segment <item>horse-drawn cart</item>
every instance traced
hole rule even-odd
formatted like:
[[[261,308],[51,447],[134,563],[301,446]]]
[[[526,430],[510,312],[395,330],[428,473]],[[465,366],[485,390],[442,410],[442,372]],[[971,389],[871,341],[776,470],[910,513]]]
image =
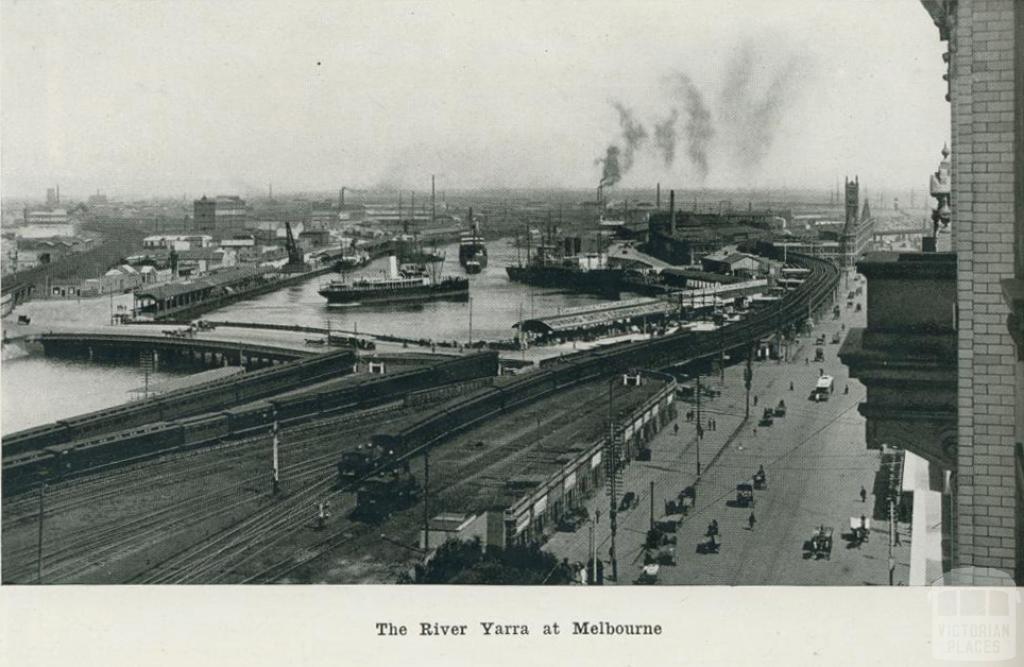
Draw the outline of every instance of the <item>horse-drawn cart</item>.
[[[820,526],[813,531],[810,539],[805,545],[805,558],[818,560],[823,559],[830,560],[833,538],[833,527]]]

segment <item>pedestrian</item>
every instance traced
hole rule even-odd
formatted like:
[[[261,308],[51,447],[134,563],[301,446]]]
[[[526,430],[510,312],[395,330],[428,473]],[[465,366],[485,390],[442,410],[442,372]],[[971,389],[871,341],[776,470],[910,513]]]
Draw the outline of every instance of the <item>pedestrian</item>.
[[[708,430],[714,430],[713,427],[712,420],[710,417],[708,420],[708,427],[707,425]]]
[[[754,401],[753,401],[755,406],[759,405],[758,404],[758,397],[756,394],[754,397]]]
[[[679,430],[679,426],[678,423],[675,423],[674,426],[674,435],[678,435]]]
[[[894,545],[897,546],[902,546],[901,543],[900,534],[898,529],[894,531],[894,538],[895,536]]]
[[[789,390],[792,391],[794,390],[794,384],[792,380],[789,385]]]
[[[752,511],[751,513],[748,520],[750,530],[753,531],[756,522],[756,518],[755,515]]]
[[[860,496],[863,504],[866,502],[867,492],[863,485],[862,485],[860,489]]]
[[[806,357],[805,360],[805,365],[808,365],[809,367],[809,357]]]

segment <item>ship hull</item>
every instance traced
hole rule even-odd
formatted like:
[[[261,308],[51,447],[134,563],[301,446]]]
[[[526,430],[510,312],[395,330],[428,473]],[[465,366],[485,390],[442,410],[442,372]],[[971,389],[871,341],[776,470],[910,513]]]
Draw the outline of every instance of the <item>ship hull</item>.
[[[485,247],[479,244],[468,244],[460,246],[459,253],[459,260],[461,265],[465,268],[469,269],[468,263],[474,261],[478,263],[480,269],[486,268],[488,261],[488,255]]]
[[[553,266],[544,267],[532,266],[521,267],[511,266],[505,268],[510,280],[536,286],[567,289],[617,298],[621,290],[622,272],[618,270],[598,269],[586,271],[579,271],[568,268]]]
[[[320,295],[327,299],[328,305],[417,302],[436,300],[452,300],[457,301],[468,300],[469,293],[467,280],[463,280],[448,281],[435,285],[397,289],[363,290],[339,288],[326,288],[319,291]]]

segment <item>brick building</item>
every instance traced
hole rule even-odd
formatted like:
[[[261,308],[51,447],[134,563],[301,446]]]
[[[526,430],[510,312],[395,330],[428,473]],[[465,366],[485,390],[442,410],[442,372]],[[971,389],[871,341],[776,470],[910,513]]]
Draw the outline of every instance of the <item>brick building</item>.
[[[211,199],[204,196],[200,199],[194,201],[193,218],[193,232],[200,234],[208,234],[216,238],[228,237],[244,232],[249,218],[245,201],[236,196],[221,196]]]
[[[1021,226],[1024,221],[1024,179],[1021,160],[1024,107],[1022,73],[1015,65],[1024,54],[1024,6],[1014,0],[923,1],[949,47],[949,96],[952,126],[952,247],[957,256],[958,404],[957,464],[953,503],[953,562],[956,567],[971,566],[1001,568],[1022,582],[1022,524],[1020,443],[1024,436],[1019,420],[1024,419],[1021,356],[1021,291],[1013,288],[1024,275]],[[1001,282],[1011,289],[1005,296]],[[1012,332],[1018,336],[1016,349]]]
[[[928,460],[932,491],[942,492],[943,571],[966,568],[996,568],[1024,583],[1024,510],[1021,442],[1024,438],[1024,363],[1024,105],[1024,72],[1014,64],[1024,61],[1024,4],[1010,0],[921,0],[949,47],[947,55],[952,148],[952,164],[945,159],[932,179],[932,193],[937,199],[934,235],[923,244],[930,252],[874,254],[857,265],[869,280],[867,329],[851,331],[839,355],[867,388],[867,399],[860,409],[867,418],[867,446],[898,445]]]

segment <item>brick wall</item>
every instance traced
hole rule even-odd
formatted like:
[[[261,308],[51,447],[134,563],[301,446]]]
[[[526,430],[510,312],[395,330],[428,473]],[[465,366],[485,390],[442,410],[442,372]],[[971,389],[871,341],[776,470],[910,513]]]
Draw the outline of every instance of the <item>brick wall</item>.
[[[952,51],[951,80],[953,182],[953,244],[958,257],[958,458],[953,558],[956,566],[995,567],[1015,575],[1018,523],[1014,452],[1015,411],[1018,394],[1015,351],[1006,324],[1008,308],[1001,295],[1000,281],[1014,275],[1015,127],[1017,108],[1014,85],[1015,0],[974,0],[959,3],[950,42]]]

